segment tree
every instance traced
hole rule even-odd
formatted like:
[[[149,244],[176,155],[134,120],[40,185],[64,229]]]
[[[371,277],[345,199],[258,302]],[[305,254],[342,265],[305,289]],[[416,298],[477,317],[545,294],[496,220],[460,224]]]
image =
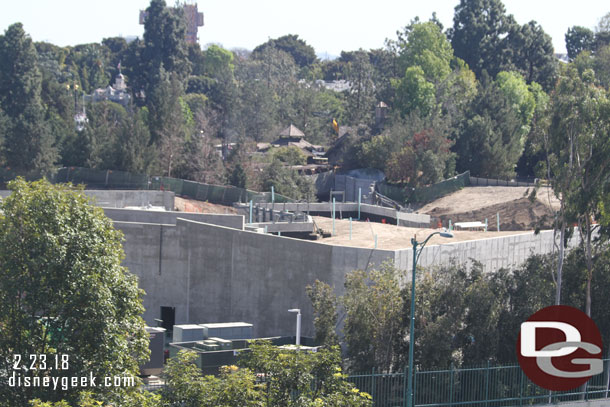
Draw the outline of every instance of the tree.
[[[351,61],[347,63],[346,69],[346,78],[350,83],[350,89],[348,90],[346,115],[349,122],[353,125],[362,124],[371,125],[374,110],[375,100],[375,91],[373,81],[373,69],[370,63],[368,54],[362,50],[355,52]]]
[[[453,50],[445,35],[441,32],[441,28],[435,23],[431,21],[424,23],[419,23],[411,24],[399,38],[397,45],[399,49],[398,54],[398,61],[399,71],[404,72],[408,67],[418,66],[423,70],[426,81],[437,84],[446,78],[452,70],[450,65],[453,58]]]
[[[540,84],[547,92],[553,88],[557,74],[558,62],[554,55],[554,49],[551,37],[545,33],[541,26],[534,21],[530,22],[521,26],[515,25],[509,36],[509,46],[511,53],[511,65],[522,74],[528,84],[535,82]]]
[[[516,24],[512,15],[506,15],[505,8],[501,0],[460,0],[460,4],[455,9],[453,28],[448,33],[456,56],[464,60],[475,73],[478,79],[484,70],[493,77],[504,68],[510,60],[508,50],[508,35]]]
[[[610,180],[608,174],[610,167],[610,103],[607,92],[595,86],[595,79],[593,71],[589,70],[579,73],[575,66],[569,65],[562,73],[552,100],[551,126],[549,130],[548,153],[548,166],[553,190],[560,200],[561,238],[564,238],[565,222],[578,221],[584,247],[587,269],[585,312],[591,316],[591,287],[593,275],[593,252],[592,238],[595,228],[592,223],[592,218],[597,212],[604,189]],[[560,250],[559,264],[562,262],[563,251]],[[560,284],[558,284],[557,298],[560,298]],[[560,267],[557,274],[560,281]],[[565,244],[562,239],[559,244]]]
[[[591,51],[594,47],[594,34],[592,30],[581,26],[574,26],[569,28],[565,36],[565,40],[568,57],[571,60],[575,59],[582,51]]]
[[[250,352],[245,353],[240,365],[264,377],[265,406],[310,407],[326,406],[349,407],[366,407],[372,405],[371,395],[361,392],[346,380],[346,376],[342,373],[340,352],[338,347],[321,348],[316,352],[302,352],[290,350],[282,350],[265,341],[256,341],[250,345]]]
[[[286,165],[305,165],[307,158],[300,148],[293,146],[288,146],[286,147],[281,147],[277,149],[272,152],[272,158],[280,161]]]
[[[497,83],[484,75],[479,86],[478,97],[472,101],[465,118],[460,127],[454,150],[457,154],[457,170],[461,172],[470,170],[472,175],[487,177],[498,177],[505,178],[514,176],[515,167],[523,149],[522,138],[523,131],[521,121],[518,114]]]
[[[44,175],[52,171],[53,165],[57,159],[57,151],[53,140],[44,120],[44,109],[41,99],[41,74],[38,68],[36,50],[31,40],[24,31],[20,22],[10,26],[0,38],[0,107],[7,116],[9,123],[4,142],[5,158],[6,164],[16,171],[23,174],[34,173],[38,175]]]
[[[345,278],[345,294],[342,299],[346,314],[344,330],[349,368],[353,371],[358,372],[370,371],[373,367],[385,372],[398,369],[396,364],[398,356],[395,352],[395,347],[400,338],[401,318],[404,299],[400,296],[399,271],[389,263],[383,263],[380,268],[372,270],[368,273],[358,270],[348,273]]]
[[[142,298],[143,292],[137,287],[137,278],[121,265],[123,254],[121,243],[122,234],[113,228],[111,220],[105,217],[102,210],[91,205],[82,192],[63,185],[53,186],[44,180],[31,183],[18,179],[8,184],[12,194],[0,203],[0,322],[3,334],[0,338],[0,394],[4,405],[23,405],[35,397],[54,402],[62,398],[73,402],[81,389],[72,387],[61,393],[47,387],[9,387],[7,381],[14,372],[15,355],[22,355],[24,364],[29,355],[47,355],[47,362],[50,367],[56,355],[60,358],[66,356],[69,370],[53,369],[53,377],[87,376],[91,375],[100,379],[108,376],[135,377],[139,371],[138,364],[147,356],[148,336],[144,328]],[[91,389],[96,398],[126,406],[139,392],[136,387],[107,388],[99,386]],[[40,364],[41,370],[29,370],[22,376],[43,377],[48,373]]]
[[[336,333],[336,329],[338,320],[337,311],[338,300],[331,287],[326,283],[316,280],[313,285],[306,287],[307,294],[311,301],[315,316],[314,320],[315,336],[316,343],[325,346],[331,346],[338,345],[339,341]]]
[[[253,50],[253,56],[261,52],[266,48],[270,47],[279,49],[291,55],[297,65],[302,68],[310,65],[317,61],[317,59],[314,48],[309,45],[303,40],[297,37],[298,35],[289,34],[275,39],[270,39],[265,43],[258,46]]]

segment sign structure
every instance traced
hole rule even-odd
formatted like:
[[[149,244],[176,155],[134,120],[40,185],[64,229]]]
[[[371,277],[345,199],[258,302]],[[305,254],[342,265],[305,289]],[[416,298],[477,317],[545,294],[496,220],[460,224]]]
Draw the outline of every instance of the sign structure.
[[[530,316],[526,322],[522,323],[517,342],[516,349],[520,366],[529,379],[539,386],[549,390],[562,391],[574,389],[584,384],[593,376],[603,372],[602,351],[603,347],[600,332],[593,320],[580,310],[568,306],[558,305],[544,308]]]

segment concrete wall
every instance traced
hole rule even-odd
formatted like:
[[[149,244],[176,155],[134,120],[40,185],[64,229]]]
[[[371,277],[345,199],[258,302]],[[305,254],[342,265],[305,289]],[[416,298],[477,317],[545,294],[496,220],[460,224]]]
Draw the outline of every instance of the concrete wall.
[[[417,227],[430,227],[430,216],[425,214],[402,212],[397,212],[395,209],[373,205],[365,204],[360,205],[361,218],[365,218],[367,215],[387,218],[393,224],[396,220],[397,215],[402,226]],[[257,204],[258,207],[268,209],[272,208],[277,211],[301,212],[305,213],[309,212],[316,213],[330,214],[332,210],[332,202],[326,202],[324,203],[285,203],[280,204],[262,203]],[[350,213],[358,213],[358,203],[344,203],[336,202],[335,207],[336,215],[339,219],[341,212]],[[248,211],[248,206],[240,206],[247,209]]]
[[[263,234],[177,218],[175,226],[143,223],[114,222],[125,234],[125,265],[140,278],[140,285],[148,294],[143,298],[146,309],[144,317],[149,325],[160,316],[160,306],[176,306],[176,323],[198,323],[243,321],[253,323],[256,336],[291,335],[294,329],[294,316],[286,311],[290,308],[301,308],[303,312],[303,335],[313,335],[312,309],[304,289],[318,278],[334,287],[337,294],[343,294],[344,274],[355,269],[369,270],[386,260],[394,262],[398,268],[410,271],[412,266],[412,250],[408,249],[396,251],[346,247]],[[418,264],[425,267],[453,261],[468,262],[471,257],[481,262],[487,271],[521,263],[532,253],[546,253],[552,249],[552,232],[543,232],[537,236],[532,233],[436,246],[424,247]]]
[[[149,325],[160,316],[160,306],[176,306],[176,323],[197,323],[243,321],[253,323],[255,336],[291,335],[295,328],[295,315],[286,311],[291,308],[301,308],[303,315],[303,335],[313,335],[312,309],[304,288],[319,279],[342,291],[345,273],[357,269],[368,269],[394,257],[393,251],[341,247],[244,231],[186,220],[178,219],[176,226],[115,222],[115,226],[122,230],[126,237],[124,265],[139,277],[139,285],[148,293],[144,298],[144,318]]]
[[[171,211],[156,211],[132,209],[112,208],[104,208],[105,215],[117,222],[160,223],[158,224],[175,225],[177,218],[182,218],[191,220],[201,222],[243,230],[244,226],[244,216],[231,214],[210,214],[194,213]]]
[[[548,406],[571,407],[610,407],[610,399],[601,399],[597,400],[579,401],[566,402],[551,404],[538,404],[538,406]]]
[[[146,206],[148,205],[162,207],[169,211],[174,210],[174,193],[170,191],[133,190],[85,190],[84,193],[95,200],[94,203],[98,206],[114,208],[123,208],[129,206]],[[0,197],[7,197],[11,192],[4,190],[0,192]]]
[[[86,195],[95,199],[97,205],[104,207],[124,208],[128,206],[157,206],[162,207],[169,211],[174,210],[174,193],[170,191],[134,190],[84,190]]]
[[[521,264],[532,254],[544,254],[553,251],[553,231],[543,231],[536,235],[532,232],[527,232],[523,234],[462,242],[450,243],[441,245],[425,246],[418,261],[418,266],[424,267],[435,266],[445,264],[452,259],[456,260],[459,264],[467,263],[474,259],[482,263],[484,270],[490,272],[502,268]],[[412,270],[412,249],[404,249],[395,251],[395,263],[398,268],[405,270]],[[570,247],[576,246],[579,240],[575,237],[569,243]],[[422,240],[427,236],[421,236]]]

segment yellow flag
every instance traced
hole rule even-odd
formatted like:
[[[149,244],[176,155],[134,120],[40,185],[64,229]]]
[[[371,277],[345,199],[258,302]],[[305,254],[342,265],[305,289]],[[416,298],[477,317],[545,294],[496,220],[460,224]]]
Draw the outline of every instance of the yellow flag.
[[[332,123],[334,129],[338,134],[339,132],[339,127],[337,122],[336,119],[333,118],[333,122]]]

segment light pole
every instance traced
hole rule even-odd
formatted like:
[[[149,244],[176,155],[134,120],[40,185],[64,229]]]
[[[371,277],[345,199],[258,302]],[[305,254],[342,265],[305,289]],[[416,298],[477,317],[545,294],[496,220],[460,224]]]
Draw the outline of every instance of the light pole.
[[[300,346],[301,325],[301,314],[300,309],[299,309],[293,308],[295,309],[289,309],[288,312],[295,313],[297,313],[296,322],[296,346]]]
[[[416,266],[419,255],[430,238],[438,234],[442,237],[453,238],[452,232],[446,231],[438,231],[431,234],[421,243],[416,240],[416,234],[411,240],[413,251],[412,283],[411,290],[411,314],[409,336],[409,358],[408,377],[407,400],[407,407],[414,407],[414,400],[413,395],[414,391],[413,386],[414,345],[415,297]],[[420,246],[419,251],[418,250],[418,245]]]

